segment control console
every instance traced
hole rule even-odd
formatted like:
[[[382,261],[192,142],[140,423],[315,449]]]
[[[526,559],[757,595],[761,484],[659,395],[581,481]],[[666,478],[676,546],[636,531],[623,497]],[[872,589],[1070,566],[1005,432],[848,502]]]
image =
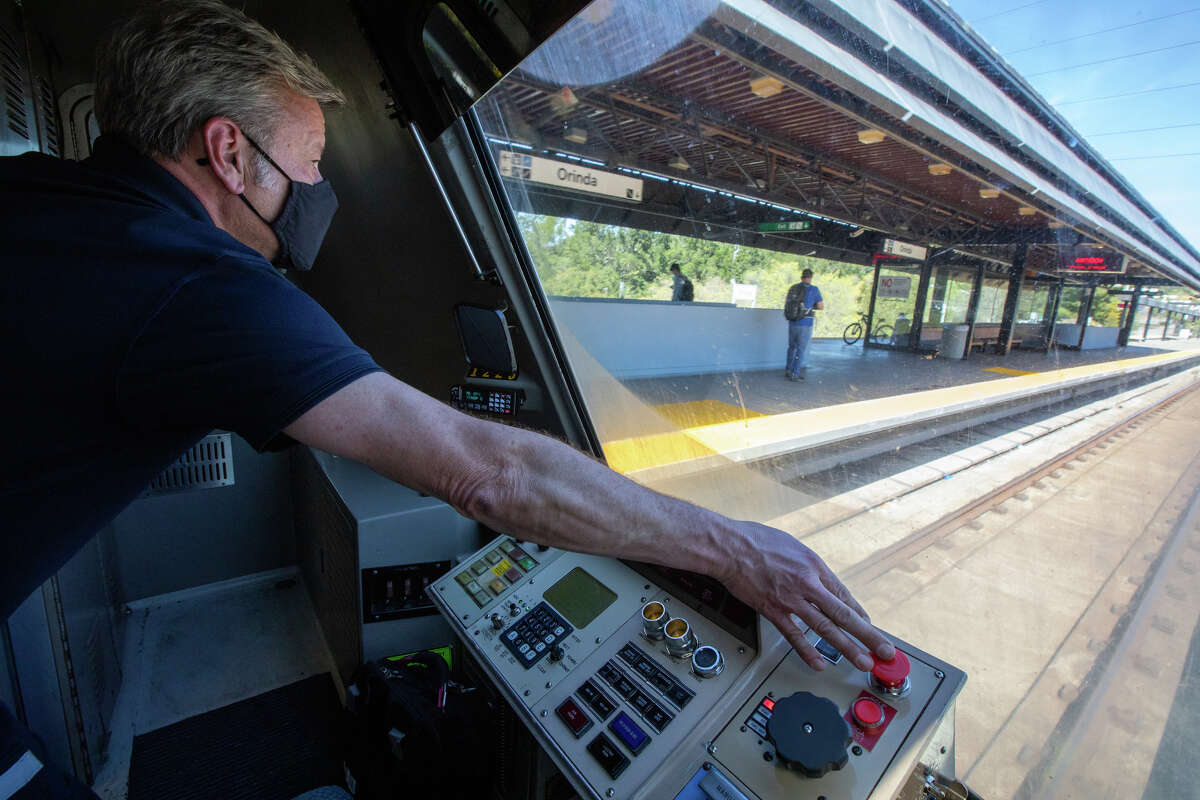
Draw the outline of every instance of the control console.
[[[961,670],[898,641],[896,658],[864,674],[811,631],[806,634],[830,664],[822,673],[811,670],[776,630],[708,578],[645,565],[539,547],[501,536],[430,586],[431,597],[537,739],[583,797],[695,800],[764,800],[778,797],[891,798],[900,790],[966,679]]]

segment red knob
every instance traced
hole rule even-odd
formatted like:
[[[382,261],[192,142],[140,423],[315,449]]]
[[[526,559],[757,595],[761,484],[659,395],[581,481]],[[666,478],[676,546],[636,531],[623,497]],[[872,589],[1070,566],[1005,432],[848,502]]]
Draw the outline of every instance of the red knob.
[[[873,655],[874,664],[871,673],[880,686],[889,689],[899,689],[903,687],[910,672],[910,664],[906,655],[896,648],[894,658],[889,661],[884,661]]]
[[[864,729],[876,729],[883,723],[885,715],[883,707],[876,701],[870,698],[863,697],[857,700],[852,707],[852,714],[855,722]]]

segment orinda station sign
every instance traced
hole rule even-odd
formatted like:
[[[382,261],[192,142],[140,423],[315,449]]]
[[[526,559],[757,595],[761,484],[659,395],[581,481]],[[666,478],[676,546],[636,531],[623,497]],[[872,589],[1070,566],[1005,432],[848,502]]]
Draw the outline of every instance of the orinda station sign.
[[[570,162],[563,162],[513,151],[501,150],[499,154],[499,172],[504,177],[533,182],[569,190],[585,192],[637,202],[642,200],[643,183],[641,179],[596,169],[592,167]]]
[[[921,246],[897,240],[885,238],[882,242],[882,253],[902,258],[916,260],[925,260],[927,253],[927,249]]]

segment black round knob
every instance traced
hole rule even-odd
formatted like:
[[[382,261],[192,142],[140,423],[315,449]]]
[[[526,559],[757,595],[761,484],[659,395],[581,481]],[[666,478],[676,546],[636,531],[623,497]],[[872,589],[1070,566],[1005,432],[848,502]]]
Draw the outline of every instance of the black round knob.
[[[518,605],[514,602],[509,602],[509,612],[510,616],[517,616],[519,612]]]
[[[848,761],[847,748],[852,739],[849,727],[836,705],[830,700],[805,692],[798,692],[776,702],[767,726],[768,736],[775,746],[779,764],[811,778],[818,778],[833,770],[841,769]]]
[[[555,662],[560,661],[564,655],[564,651],[562,647],[557,645],[551,647],[548,655],[551,662]]]

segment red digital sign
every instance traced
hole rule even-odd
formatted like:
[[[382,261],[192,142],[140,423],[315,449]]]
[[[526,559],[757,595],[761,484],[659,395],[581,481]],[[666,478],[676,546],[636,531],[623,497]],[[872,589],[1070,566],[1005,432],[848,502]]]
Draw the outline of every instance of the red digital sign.
[[[1088,245],[1059,247],[1059,270],[1076,273],[1124,273],[1126,269],[1125,256],[1113,250],[1103,249]]]

